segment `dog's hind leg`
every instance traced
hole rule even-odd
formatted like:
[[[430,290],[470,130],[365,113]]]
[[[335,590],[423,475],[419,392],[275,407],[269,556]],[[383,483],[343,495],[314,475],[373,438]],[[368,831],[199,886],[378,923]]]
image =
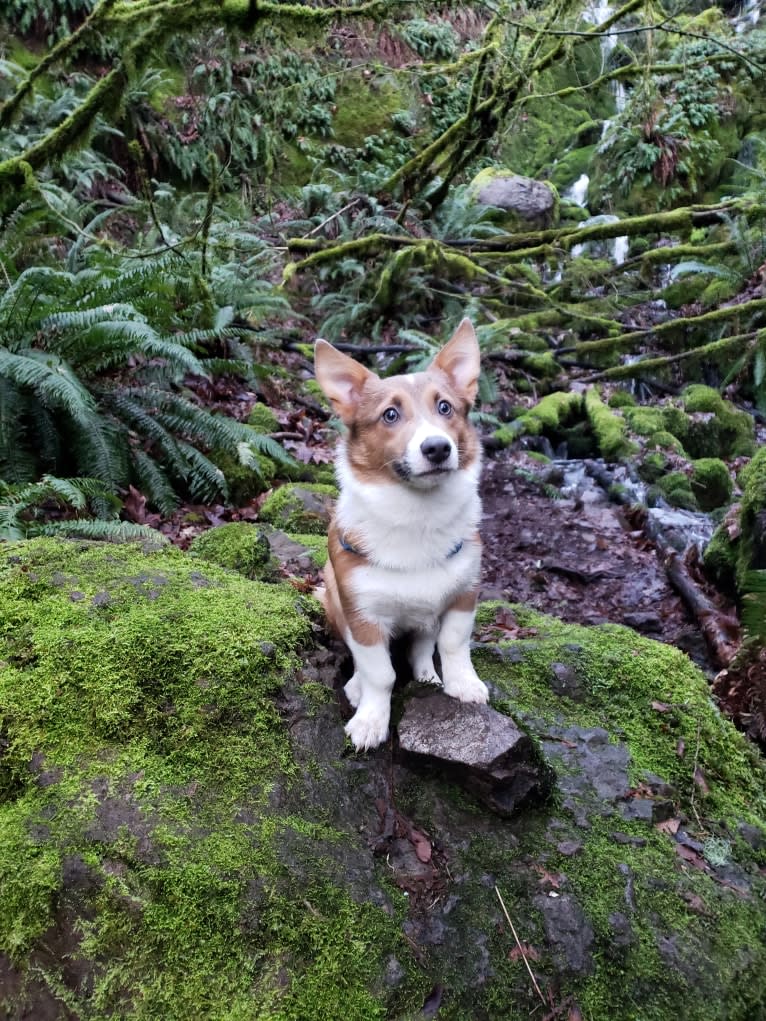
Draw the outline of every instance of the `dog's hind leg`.
[[[438,684],[439,680],[434,665],[433,658],[436,642],[436,636],[432,633],[417,633],[413,635],[408,657],[411,666],[414,679],[420,682]]]

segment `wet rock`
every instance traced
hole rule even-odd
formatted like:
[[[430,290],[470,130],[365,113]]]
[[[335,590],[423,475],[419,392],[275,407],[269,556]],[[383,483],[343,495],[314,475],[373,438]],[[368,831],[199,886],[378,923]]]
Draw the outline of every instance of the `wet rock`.
[[[558,695],[567,697],[577,701],[581,700],[583,693],[583,685],[576,668],[569,664],[555,662],[550,667],[552,676],[551,683],[552,690]]]
[[[541,736],[542,747],[547,760],[560,772],[558,785],[564,797],[564,804],[581,820],[587,817],[586,804],[601,814],[610,814],[616,801],[625,795],[630,787],[628,768],[630,757],[625,744],[611,741],[609,733],[604,728],[561,727],[551,726]]]
[[[591,950],[594,940],[594,931],[577,900],[570,894],[536,896],[533,903],[543,915],[545,931],[559,970],[583,977],[592,974],[594,970],[594,962]]]
[[[280,530],[265,527],[263,530],[272,554],[287,573],[304,573],[310,571],[312,567],[311,550],[307,547],[296,541]]]
[[[530,737],[521,731],[512,720],[486,705],[463,703],[442,693],[410,699],[398,726],[399,748],[407,762],[439,765],[500,815],[510,815],[529,800],[546,798],[551,786],[551,774],[541,759]]]

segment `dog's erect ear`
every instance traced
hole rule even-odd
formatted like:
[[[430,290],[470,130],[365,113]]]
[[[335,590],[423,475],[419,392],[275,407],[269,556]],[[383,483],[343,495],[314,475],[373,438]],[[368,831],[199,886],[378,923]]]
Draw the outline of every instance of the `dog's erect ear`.
[[[480,372],[480,349],[474,328],[469,318],[464,318],[449,341],[436,357],[432,366],[446,373],[457,390],[464,395],[470,406],[474,403],[478,388],[478,380]]]
[[[347,426],[353,418],[356,406],[365,383],[375,375],[359,363],[336,349],[324,339],[318,339],[315,344],[315,372],[317,381],[338,415]]]

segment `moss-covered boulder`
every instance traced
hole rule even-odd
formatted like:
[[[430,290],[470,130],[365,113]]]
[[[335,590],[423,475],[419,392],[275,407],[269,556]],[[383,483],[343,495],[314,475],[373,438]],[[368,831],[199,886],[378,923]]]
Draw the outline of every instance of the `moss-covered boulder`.
[[[282,486],[271,493],[263,503],[260,510],[260,519],[285,531],[310,534],[325,534],[331,517],[334,500],[337,496],[337,488],[331,485],[322,483],[290,483]]]
[[[273,559],[270,545],[265,531],[248,522],[230,522],[210,529],[202,533],[193,540],[189,551],[191,555],[213,564],[233,570],[252,580],[261,579],[273,573]]]
[[[630,429],[636,435],[649,438],[661,434],[670,434],[677,441],[678,449],[694,459],[711,458],[728,458],[753,455],[754,449],[754,425],[752,417],[726,400],[713,388],[694,383],[685,389],[681,397],[681,406],[671,401],[660,405],[628,407],[623,410]]]
[[[755,451],[753,418],[746,412],[739,410],[712,388],[697,383],[685,388],[682,397],[683,407],[690,419],[685,436],[678,436],[692,458],[751,456]]]
[[[692,489],[691,482],[688,475],[680,471],[672,471],[657,478],[656,487],[671,506],[688,510],[699,510],[696,497]]]
[[[702,511],[709,511],[724,506],[730,502],[733,489],[732,481],[726,464],[718,458],[702,458],[693,462],[690,483],[692,491]]]
[[[733,520],[728,520],[721,524],[714,534],[704,554],[705,567],[713,578],[724,588],[743,592],[748,571],[766,569],[766,448],[761,448],[739,474],[738,481],[742,491],[739,507]]]
[[[261,1021],[362,1021],[417,1017],[440,996],[440,1018],[463,1021],[529,1016],[538,1002],[500,901],[501,896],[541,988],[552,1004],[576,1007],[584,1017],[652,1021],[705,1017],[750,1021],[766,1010],[766,948],[758,936],[766,925],[766,774],[755,754],[711,705],[705,680],[681,653],[622,628],[566,626],[524,609],[486,605],[480,612],[475,663],[492,688],[494,706],[519,720],[557,773],[555,797],[506,819],[495,816],[443,774],[391,762],[389,747],[363,757],[346,755],[333,652],[305,647],[312,623],[293,588],[253,582],[174,550],[49,539],[0,547],[0,877],[0,995],[6,1017]],[[395,697],[394,721],[400,716],[406,689]]]

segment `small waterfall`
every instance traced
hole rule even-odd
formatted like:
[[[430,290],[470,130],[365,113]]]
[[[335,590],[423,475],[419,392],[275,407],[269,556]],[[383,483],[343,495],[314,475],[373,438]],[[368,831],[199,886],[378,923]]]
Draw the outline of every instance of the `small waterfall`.
[[[573,202],[581,207],[587,206],[587,197],[589,185],[589,176],[583,173],[564,193],[564,199]]]
[[[620,236],[612,240],[612,259],[616,265],[622,265],[627,259],[629,247],[629,240],[628,236]]]
[[[734,21],[736,33],[741,34],[751,29],[756,27],[761,17],[761,0],[746,0],[741,11]]]
[[[629,247],[629,238],[625,236],[620,236],[601,242],[586,242],[573,246],[570,253],[572,259],[584,254],[590,254],[599,244],[603,244],[609,252],[609,256],[615,265],[622,265],[627,259]],[[581,227],[619,222],[619,217],[612,214],[594,216],[582,222]]]

